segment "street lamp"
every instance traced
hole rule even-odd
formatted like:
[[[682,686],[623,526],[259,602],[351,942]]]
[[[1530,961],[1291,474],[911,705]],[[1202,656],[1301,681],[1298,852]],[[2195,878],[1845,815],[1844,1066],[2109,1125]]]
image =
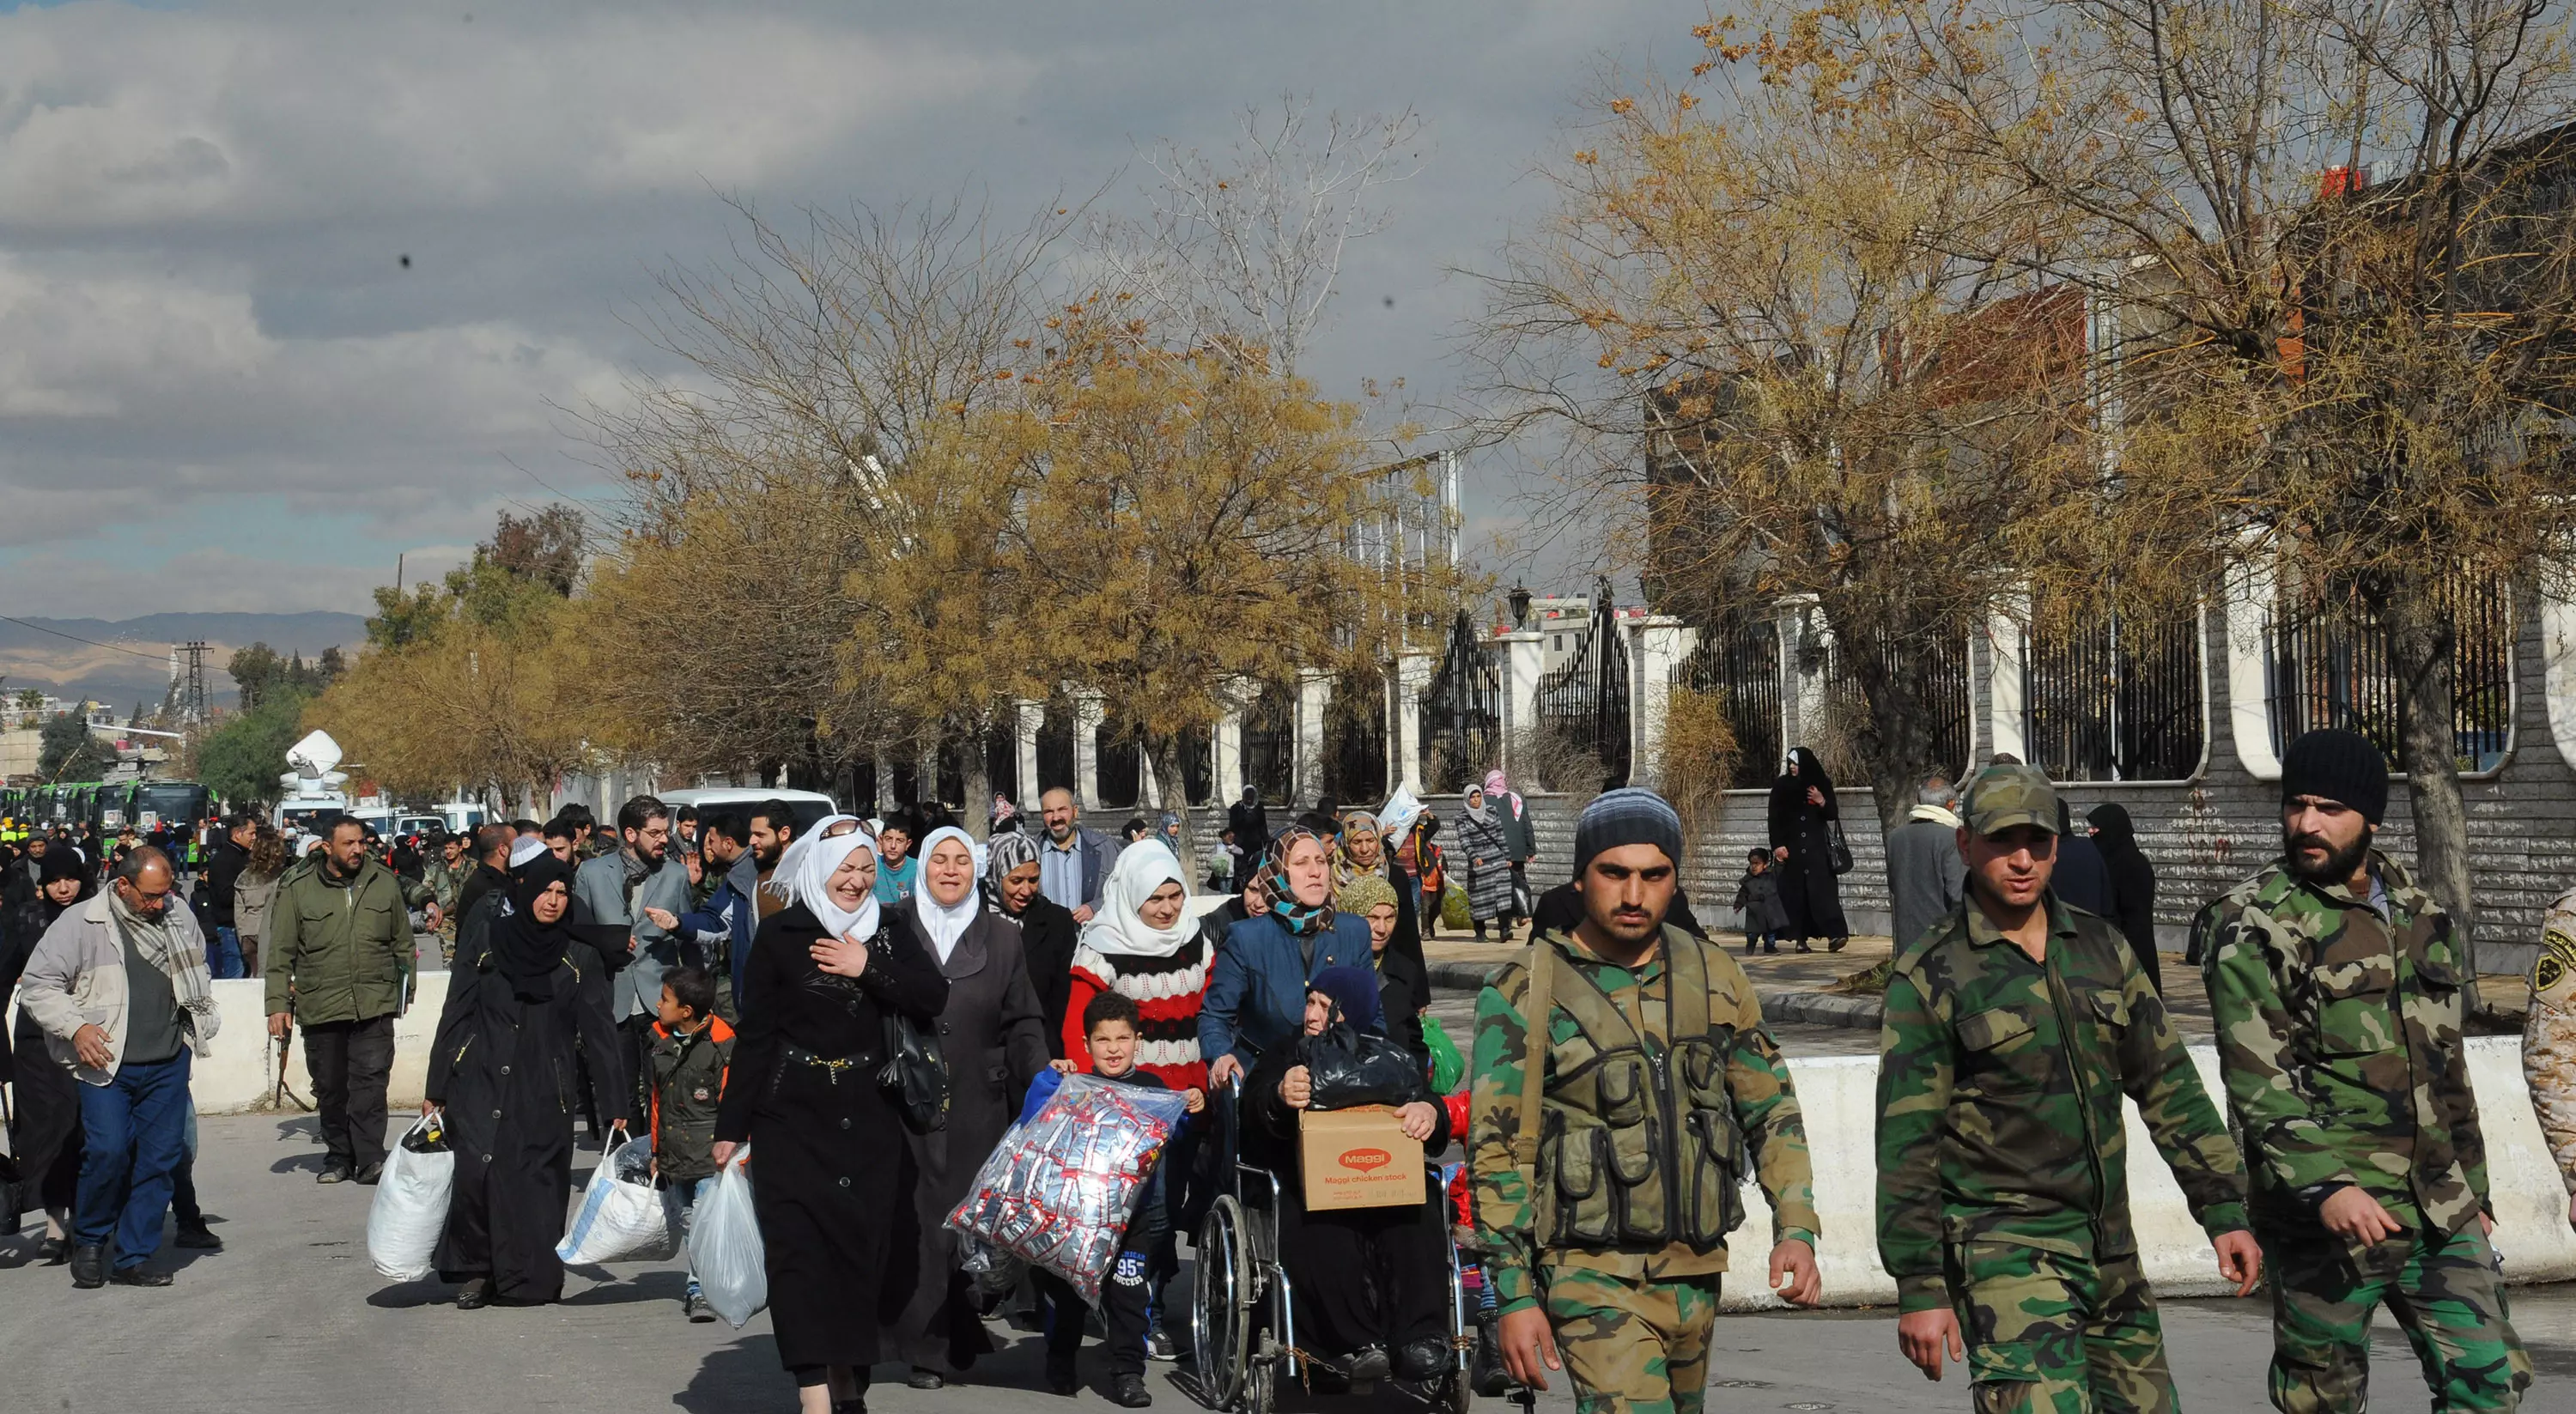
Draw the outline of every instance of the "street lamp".
[[[1532,599],[1532,595],[1523,584],[1517,583],[1507,596],[1507,600],[1516,629],[1525,629],[1527,616]]]

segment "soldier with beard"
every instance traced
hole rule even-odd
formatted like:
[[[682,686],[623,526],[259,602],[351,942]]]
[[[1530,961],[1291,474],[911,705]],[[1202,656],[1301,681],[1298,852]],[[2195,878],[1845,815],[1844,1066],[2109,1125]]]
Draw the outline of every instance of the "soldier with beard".
[[[2406,1332],[2439,1410],[2513,1410],[2533,1368],[2506,1315],[2493,1251],[2484,1147],[2462,1039],[2463,949],[2453,919],[2373,842],[2387,800],[2387,762],[2375,744],[2351,731],[2321,729],[2292,742],[2281,772],[2284,856],[2219,901],[2205,971],[2224,1081],[2251,1172],[2252,1224],[2274,1271],[2275,1349],[2269,1380],[2273,1405],[2292,1414],[2364,1408],[2371,1314],[2384,1301]]]

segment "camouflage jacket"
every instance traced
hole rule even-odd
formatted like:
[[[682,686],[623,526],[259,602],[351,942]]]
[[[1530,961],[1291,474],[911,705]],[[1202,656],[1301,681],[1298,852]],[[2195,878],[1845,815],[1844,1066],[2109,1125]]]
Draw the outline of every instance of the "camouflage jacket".
[[[2569,1190],[2576,1193],[2576,889],[2571,889],[2552,902],[2545,916],[2540,951],[2530,979],[2531,999],[2524,1032],[2523,1066],[2533,1105],[2547,1145]]]
[[[2450,917],[2395,862],[2374,851],[2370,858],[2390,912],[2387,918],[2345,886],[2305,884],[2278,862],[2225,894],[2205,974],[2229,1105],[2248,1150],[2256,1209],[2268,1224],[2315,1229],[2317,1206],[2340,1187],[2357,1184],[2382,1203],[2411,1207],[2444,1232],[2459,1231],[2487,1202],[2484,1149],[2462,1041],[2462,969]]]
[[[2106,921],[2049,897],[2050,938],[2044,961],[2035,961],[1988,920],[1971,896],[1948,920],[1897,955],[1885,997],[1878,1095],[1879,1246],[1883,1264],[1898,1283],[1902,1312],[1946,1307],[1945,1246],[1986,1240],[2082,1256],[2120,1256],[2138,1250],[2129,1217],[2123,1094],[2132,1099],[2202,1228],[2214,1235],[2246,1226],[2243,1164],[2157,994],[2119,933]]]
[[[1722,948],[1704,945],[1668,924],[1657,953],[1633,970],[1607,964],[1569,934],[1547,933],[1534,946],[1552,949],[1562,962],[1551,991],[1546,1104],[1554,1121],[1557,1092],[1580,1081],[1597,1049],[1563,1004],[1567,989],[1588,982],[1659,1056],[1673,1046],[1668,960],[1675,948],[1697,948],[1706,978],[1707,1038],[1721,1043],[1723,1074],[1699,1077],[1730,1100],[1732,1125],[1754,1156],[1756,1175],[1773,1209],[1774,1242],[1793,1237],[1814,1243],[1820,1230],[1801,1115],[1785,1063],[1762,1024],[1757,996],[1742,969]],[[1502,1311],[1534,1305],[1538,1266],[1571,1267],[1636,1280],[1723,1272],[1727,1255],[1723,1240],[1701,1245],[1679,1240],[1658,1248],[1547,1241],[1544,1225],[1566,1183],[1542,1149],[1535,1195],[1514,1163],[1513,1144],[1520,1133],[1527,1044],[1522,1010],[1528,996],[1529,958],[1505,964],[1479,995],[1472,1052],[1472,1115],[1469,1142],[1476,1224]],[[1730,1171],[1724,1180],[1730,1192],[1739,1174]]]

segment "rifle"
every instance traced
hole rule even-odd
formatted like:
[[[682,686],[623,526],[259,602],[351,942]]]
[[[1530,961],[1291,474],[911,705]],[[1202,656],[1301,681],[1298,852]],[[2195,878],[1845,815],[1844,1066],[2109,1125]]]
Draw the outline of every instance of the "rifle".
[[[291,1022],[287,1032],[276,1039],[275,1087],[268,1101],[273,1109],[282,1109],[286,1101],[292,1101],[302,1112],[313,1112],[314,1105],[292,1091],[287,1079],[287,1062],[293,1034]]]

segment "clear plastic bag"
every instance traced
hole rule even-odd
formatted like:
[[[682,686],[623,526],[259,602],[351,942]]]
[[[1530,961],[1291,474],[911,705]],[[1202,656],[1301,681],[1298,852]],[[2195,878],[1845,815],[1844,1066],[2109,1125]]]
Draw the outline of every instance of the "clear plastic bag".
[[[649,1261],[669,1260],[678,1250],[668,1198],[654,1187],[651,1177],[652,1151],[650,1142],[634,1138],[607,1150],[591,1177],[555,1255],[564,1263],[579,1265],[638,1260]]]
[[[708,1304],[733,1327],[739,1328],[767,1303],[764,1248],[752,1201],[748,1145],[743,1145],[718,1175],[712,1191],[699,1198],[689,1232],[687,1248],[690,1267]]]
[[[1184,1096],[1176,1092],[1117,1083],[1096,1076],[1071,1075],[1033,1117],[1007,1132],[980,1170],[963,1203],[949,1217],[946,1225],[962,1235],[1064,1278],[1086,1303],[1097,1303],[1100,1283],[1119,1253],[1124,1233],[1163,1149],[1185,1112]]]
[[[400,1281],[422,1280],[433,1274],[434,1252],[443,1232],[449,1209],[455,1158],[445,1144],[439,1114],[423,1115],[390,1150],[369,1211],[367,1237],[370,1261],[383,1276]]]

